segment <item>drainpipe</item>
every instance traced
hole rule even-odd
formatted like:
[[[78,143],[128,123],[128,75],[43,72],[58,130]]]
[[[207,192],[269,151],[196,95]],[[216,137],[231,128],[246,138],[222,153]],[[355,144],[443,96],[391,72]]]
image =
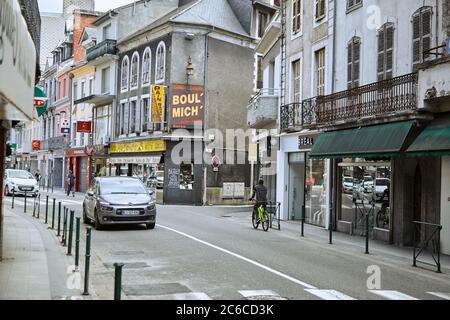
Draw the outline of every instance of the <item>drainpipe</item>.
[[[208,57],[209,45],[208,38],[211,31],[210,31],[205,34],[204,55],[204,82],[205,100],[204,119],[203,123],[204,129],[205,131],[208,127],[208,107],[206,107],[208,100],[207,101],[208,95],[207,85],[208,77],[207,75],[208,71]],[[203,182],[203,205],[207,205],[207,171],[208,167],[205,163],[203,169],[204,173]],[[206,141],[204,138],[203,143],[203,151],[205,150],[206,146]]]

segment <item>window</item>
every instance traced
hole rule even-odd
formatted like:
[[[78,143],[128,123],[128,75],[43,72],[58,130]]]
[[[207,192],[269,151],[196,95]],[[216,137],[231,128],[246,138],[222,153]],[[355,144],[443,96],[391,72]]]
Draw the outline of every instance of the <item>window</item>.
[[[393,57],[394,35],[394,24],[388,23],[382,26],[378,31],[378,58],[377,67],[378,81],[389,79],[393,78]]]
[[[362,5],[362,0],[347,0],[347,11],[351,11],[355,9],[360,8]]]
[[[297,60],[292,63],[293,81],[293,103],[297,103],[301,102],[301,89],[300,91],[301,83],[301,78],[300,69],[301,71],[300,64],[300,60]]]
[[[432,15],[432,11],[431,7],[423,7],[418,10],[413,16],[412,22],[413,24],[413,68],[414,72],[417,68],[417,65],[421,63],[429,57],[428,53],[425,57],[423,53],[431,48]]]
[[[86,95],[86,84],[84,80],[81,83],[81,98],[84,98]]]
[[[121,109],[120,120],[121,118],[120,125],[121,129],[120,131],[120,135],[124,135],[129,133],[129,105],[127,102],[121,104]]]
[[[142,83],[144,84],[148,84],[150,83],[151,71],[151,50],[150,48],[146,48],[143,55],[142,70]]]
[[[113,38],[112,37],[111,32],[111,24],[108,25],[103,28],[103,41],[109,39]]]
[[[348,68],[347,75],[348,89],[359,87],[360,81],[360,63],[361,43],[361,39],[358,37],[353,37],[348,44]]]
[[[114,127],[115,132],[115,136],[117,137],[121,135],[121,130],[122,130],[121,126],[122,120],[121,114],[122,108],[123,110],[122,103],[115,108],[115,129]]]
[[[316,60],[316,93],[319,97],[325,95],[325,48],[322,49],[316,52],[315,56]]]
[[[258,16],[257,14],[258,19],[257,30],[257,35],[260,39],[263,36],[268,23],[268,18],[269,20],[268,14],[263,12],[258,11]]]
[[[66,87],[67,83],[66,79],[64,79],[63,84],[63,95],[64,99],[66,96]]]
[[[183,190],[193,190],[194,181],[194,168],[193,164],[186,164],[182,162],[180,166],[180,189]]]
[[[326,15],[326,0],[315,0],[315,20],[318,21],[322,20]]]
[[[131,64],[131,85],[130,83],[131,89],[135,89],[138,87],[138,83],[139,65],[139,54],[136,52],[135,52],[132,57]]]
[[[144,132],[151,131],[150,120],[150,98],[143,98],[141,99],[142,113],[142,119],[141,117],[142,125],[142,132]]]
[[[156,83],[160,83],[164,82],[165,78],[165,62],[166,56],[165,58],[166,52],[165,54],[166,48],[164,42],[160,42],[157,48],[156,57],[156,68],[155,73],[156,71],[155,79]]]
[[[129,120],[130,118],[129,127],[129,133],[136,133],[136,130],[138,126],[136,125],[137,123],[137,101],[135,100],[130,102],[130,111]]]
[[[301,0],[293,0],[293,6],[292,11],[293,9],[292,16],[292,30],[293,34],[296,34],[301,32],[301,22],[302,24],[301,17],[302,5]]]
[[[123,59],[122,63],[121,72],[121,90],[122,92],[128,90],[129,76],[129,60],[128,56],[125,56]]]
[[[92,78],[90,79],[89,80],[89,95],[93,95],[94,93],[94,79]]]
[[[73,99],[74,101],[78,100],[78,82],[75,81],[73,87]]]
[[[101,88],[102,94],[109,94],[110,92],[110,67],[106,67],[108,68],[102,69],[102,79]]]

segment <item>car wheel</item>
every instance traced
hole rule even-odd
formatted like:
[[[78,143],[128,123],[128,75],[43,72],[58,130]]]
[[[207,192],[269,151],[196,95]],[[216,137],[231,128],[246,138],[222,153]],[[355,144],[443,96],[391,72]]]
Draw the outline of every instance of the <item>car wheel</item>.
[[[85,206],[83,204],[83,222],[84,224],[88,224],[90,223],[90,219],[88,219],[86,212]]]
[[[146,224],[146,226],[148,230],[152,230],[155,229],[156,223],[149,223],[151,224]]]
[[[103,230],[103,226],[99,220],[97,212],[95,210],[94,215],[95,217],[94,228],[99,231],[102,230]]]

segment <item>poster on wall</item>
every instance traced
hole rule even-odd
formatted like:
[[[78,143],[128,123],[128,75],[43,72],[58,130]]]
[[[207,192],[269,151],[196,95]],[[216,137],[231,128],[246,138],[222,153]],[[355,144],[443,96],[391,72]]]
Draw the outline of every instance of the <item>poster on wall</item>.
[[[151,108],[152,112],[151,119],[152,123],[163,123],[164,119],[164,106],[165,90],[164,86],[154,85],[152,85],[152,103]]]
[[[173,84],[171,95],[170,114],[171,127],[177,129],[186,129],[203,128],[205,103],[205,95],[204,86],[200,86],[194,85],[190,86]]]

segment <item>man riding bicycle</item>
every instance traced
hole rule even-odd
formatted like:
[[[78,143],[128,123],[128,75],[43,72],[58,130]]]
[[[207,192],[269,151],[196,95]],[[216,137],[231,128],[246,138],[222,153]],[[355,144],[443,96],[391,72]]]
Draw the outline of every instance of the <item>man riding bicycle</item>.
[[[254,187],[252,197],[248,200],[251,201],[256,200],[256,203],[254,207],[253,214],[253,219],[255,219],[255,217],[258,217],[258,208],[262,206],[263,206],[264,210],[266,210],[267,204],[267,189],[264,185],[264,181],[260,180],[257,186]]]

